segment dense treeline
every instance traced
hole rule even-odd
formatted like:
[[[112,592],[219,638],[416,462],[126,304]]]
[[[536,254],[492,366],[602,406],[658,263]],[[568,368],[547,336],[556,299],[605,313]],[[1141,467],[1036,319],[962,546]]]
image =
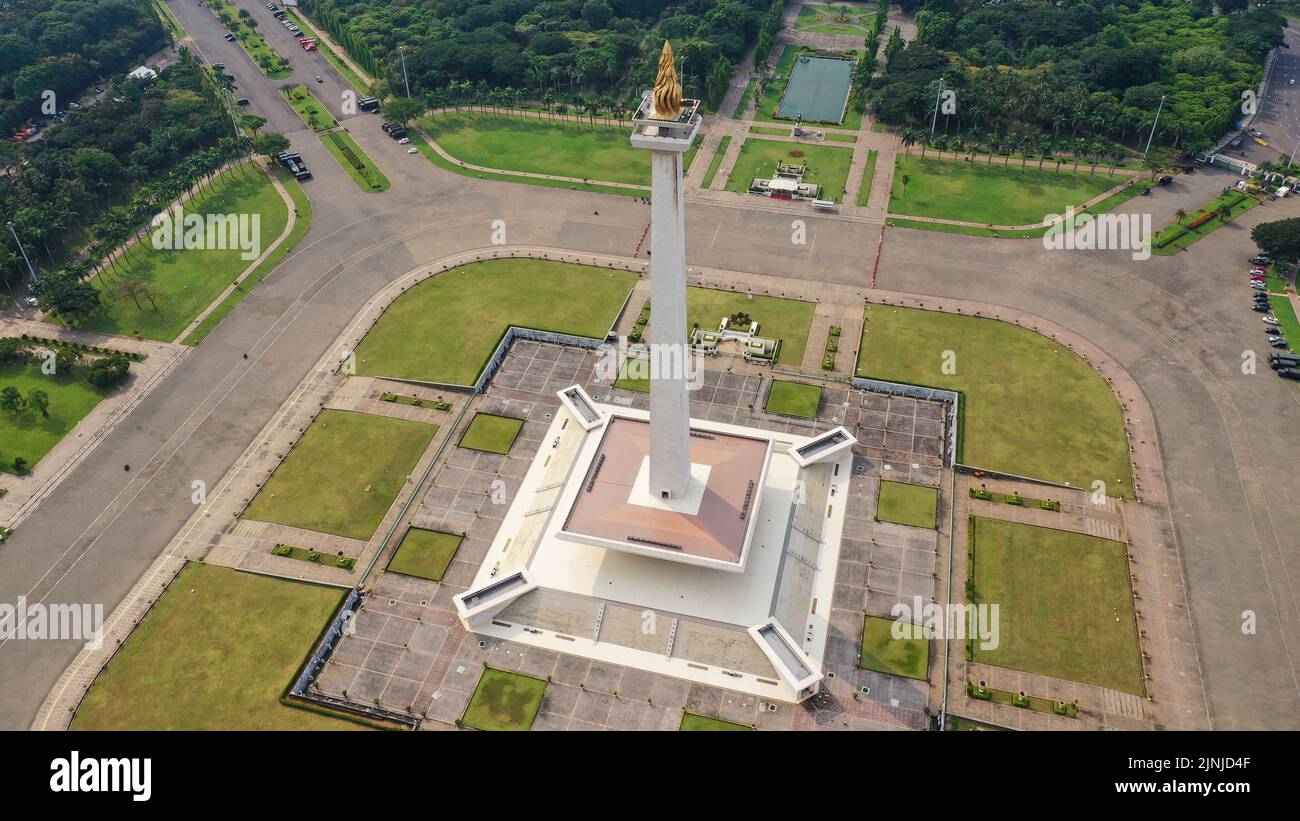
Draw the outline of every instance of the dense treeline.
[[[1063,0],[1060,4],[1020,0],[987,5],[983,0],[924,0],[916,14],[917,41],[887,52],[887,68],[873,83],[872,105],[879,117],[892,123],[914,125],[928,134],[940,80],[956,91],[957,113],[939,117],[938,129],[952,139],[960,138],[1034,151],[1043,143],[1082,140],[1141,145],[1150,129],[1162,96],[1166,97],[1154,143],[1194,151],[1209,147],[1241,117],[1242,92],[1256,87],[1266,53],[1281,42],[1285,19],[1270,9],[1245,9],[1245,2],[1219,2],[1225,13],[1216,15],[1209,0]]]
[[[85,300],[96,300],[86,289],[69,287],[87,279],[108,251],[148,225],[148,220],[189,187],[243,151],[234,136],[232,123],[207,70],[183,50],[178,63],[165,69],[155,81],[116,79],[101,103],[70,112],[65,122],[52,126],[39,141],[20,144],[0,142],[0,215],[12,225],[41,274],[37,292],[48,307],[71,306],[74,314]],[[0,277],[15,282],[27,269],[8,231],[0,235]]]
[[[402,4],[381,0],[303,0],[303,9],[332,33],[352,55],[392,90],[403,91],[402,50],[413,95],[425,96],[440,90],[463,98],[466,87],[477,94],[504,89],[534,99],[570,100],[604,95],[623,100],[651,75],[660,38],[669,38],[681,60],[685,94],[717,101],[725,91],[733,68],[766,27],[768,49],[777,27],[771,21],[772,0],[689,0],[681,3],[653,0],[415,0]]]
[[[0,4],[0,134],[7,136],[21,124],[39,112],[43,91],[54,91],[60,109],[67,108],[62,99],[72,100],[94,81],[102,81],[110,75],[123,73],[168,44],[167,36],[148,0],[8,0]]]

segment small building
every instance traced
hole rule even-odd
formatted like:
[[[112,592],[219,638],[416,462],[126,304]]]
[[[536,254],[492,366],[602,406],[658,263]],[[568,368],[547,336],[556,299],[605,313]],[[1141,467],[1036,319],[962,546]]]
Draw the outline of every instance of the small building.
[[[751,182],[750,193],[760,194],[779,199],[816,199],[820,192],[820,186],[804,182],[803,178],[807,172],[807,163],[796,165],[778,161],[775,175],[767,180],[756,178]]]
[[[141,65],[126,74],[128,79],[151,80],[158,78],[157,72],[145,66]]]

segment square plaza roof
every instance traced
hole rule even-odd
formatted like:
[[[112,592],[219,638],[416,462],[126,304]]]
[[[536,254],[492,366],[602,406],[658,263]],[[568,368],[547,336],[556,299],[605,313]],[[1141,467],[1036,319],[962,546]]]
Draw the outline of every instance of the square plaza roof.
[[[692,488],[685,499],[668,501],[654,498],[648,491],[646,475],[650,451],[650,424],[645,420],[616,415],[609,420],[582,476],[582,481],[560,533],[560,537],[653,557],[735,571],[742,571],[772,445],[771,439],[693,428],[691,436]]]

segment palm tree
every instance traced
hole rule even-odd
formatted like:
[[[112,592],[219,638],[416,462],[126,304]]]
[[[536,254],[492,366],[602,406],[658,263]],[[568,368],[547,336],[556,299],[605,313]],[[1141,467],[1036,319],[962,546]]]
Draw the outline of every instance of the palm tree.
[[[906,153],[910,155],[911,146],[917,142],[917,130],[913,127],[909,125],[904,127],[901,136],[901,141],[906,150]]]
[[[1175,216],[1177,224],[1182,224],[1185,220],[1188,214],[1186,210],[1182,208],[1178,208],[1175,212]]]
[[[903,196],[905,199],[907,187],[911,180],[910,175],[906,174],[903,174],[900,179],[903,187]]]

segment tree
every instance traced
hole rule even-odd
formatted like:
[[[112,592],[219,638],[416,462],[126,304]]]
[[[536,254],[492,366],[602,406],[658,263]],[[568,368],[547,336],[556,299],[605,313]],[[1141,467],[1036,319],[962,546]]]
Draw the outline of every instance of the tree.
[[[272,160],[279,154],[287,150],[290,146],[290,141],[281,134],[271,132],[257,135],[252,142],[253,150],[258,154]]]
[[[22,396],[19,390],[12,386],[5,386],[0,392],[0,410],[11,413],[18,413],[22,406]]]
[[[398,97],[385,102],[382,109],[389,119],[405,126],[413,119],[424,111],[424,104],[417,100],[403,97]]]
[[[1261,223],[1253,228],[1251,235],[1257,246],[1280,261],[1293,263],[1300,259],[1300,217]]]
[[[97,388],[104,389],[114,386],[122,381],[126,376],[129,370],[129,360],[123,355],[118,352],[107,357],[95,360],[91,364],[86,379],[90,384]]]
[[[907,187],[911,181],[910,175],[906,174],[903,174],[900,179],[903,187],[903,197],[906,198],[906,191]]]
[[[99,309],[101,303],[99,291],[89,284],[82,282],[65,282],[58,285],[46,295],[49,309],[70,321],[75,322],[89,316]]]
[[[1176,222],[1180,224],[1184,222],[1188,215],[1187,211],[1181,207],[1175,210],[1175,214]]]
[[[33,389],[27,394],[26,401],[26,407],[30,410],[38,412],[44,417],[48,418],[49,397],[47,393],[40,389]]]

